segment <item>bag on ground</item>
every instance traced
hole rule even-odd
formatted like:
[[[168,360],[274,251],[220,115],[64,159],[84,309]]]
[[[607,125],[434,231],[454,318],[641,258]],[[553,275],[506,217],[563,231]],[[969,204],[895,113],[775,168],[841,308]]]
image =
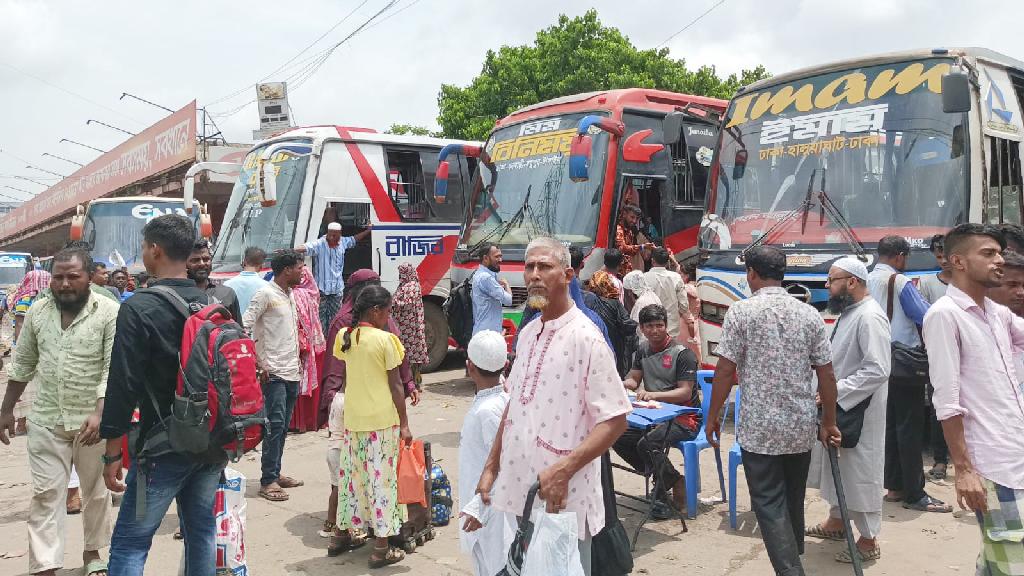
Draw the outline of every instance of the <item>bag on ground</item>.
[[[436,462],[432,462],[430,472],[431,500],[432,524],[436,526],[446,526],[449,522],[451,517],[453,504],[450,481],[441,466]]]
[[[239,472],[229,467],[224,469],[224,477],[218,487],[215,503],[217,562],[216,566],[217,576],[244,576],[248,574],[246,561],[245,544],[246,498],[245,499],[246,478]]]

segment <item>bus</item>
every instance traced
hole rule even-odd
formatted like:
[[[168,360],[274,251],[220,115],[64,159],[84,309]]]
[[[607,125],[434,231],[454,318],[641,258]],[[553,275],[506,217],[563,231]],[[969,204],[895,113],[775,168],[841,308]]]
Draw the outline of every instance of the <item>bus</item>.
[[[21,283],[27,272],[33,269],[33,260],[31,254],[22,252],[0,252],[0,287],[12,286],[17,287]]]
[[[578,246],[588,255],[582,275],[586,278],[603,265],[604,250],[614,244],[619,208],[628,203],[639,205],[645,215],[644,233],[682,258],[693,256],[704,207],[704,195],[720,118],[727,104],[724,100],[645,89],[618,89],[567,96],[525,107],[498,121],[483,148],[450,150],[441,160],[456,156],[476,156],[480,159],[455,255],[451,281],[458,284],[473,275],[482,246],[493,243],[501,248],[504,262],[500,275],[512,286],[513,306],[505,310],[505,316],[518,324],[527,295],[523,275],[526,245],[537,235],[551,235],[568,245]]]
[[[442,306],[450,291],[449,271],[475,160],[467,158],[455,163],[446,179],[448,195],[440,200],[426,191],[434,188],[439,153],[445,145],[480,146],[476,143],[426,137],[379,134],[370,129],[339,126],[315,126],[290,129],[256,145],[244,159],[226,211],[213,256],[213,278],[224,279],[240,273],[246,247],[259,246],[269,255],[278,250],[288,249],[323,236],[329,223],[340,222],[344,236],[354,235],[372,224],[370,239],[346,251],[344,278],[356,269],[369,268],[379,273],[383,287],[393,292],[398,286],[398,266],[406,262],[416,265],[424,299],[425,329],[430,362],[423,370],[436,370],[448,352],[448,327]]]
[[[715,151],[700,239],[702,253],[697,288],[702,302],[699,319],[704,358],[713,367],[724,315],[731,304],[750,295],[742,253],[755,245],[774,245],[787,254],[787,273],[783,285],[792,295],[816,307],[830,324],[825,283],[830,265],[840,257],[855,255],[872,267],[879,239],[893,234],[905,237],[912,247],[906,274],[913,279],[938,272],[938,265],[928,249],[930,238],[964,222],[1018,223],[1022,221],[1020,145],[1024,133],[1019,102],[1024,95],[1024,62],[984,49],[941,48],[863,57],[807,68],[755,83],[739,91],[729,103]]]
[[[83,240],[91,246],[93,261],[102,263],[111,269],[125,268],[130,274],[134,275],[145,271],[141,250],[142,230],[148,221],[160,215],[176,213],[190,218],[194,223],[199,234],[208,239],[212,236],[212,224],[204,209],[194,202],[194,210],[187,210],[184,198],[145,196],[98,198],[85,205],[79,205],[72,219],[70,233],[71,240]]]

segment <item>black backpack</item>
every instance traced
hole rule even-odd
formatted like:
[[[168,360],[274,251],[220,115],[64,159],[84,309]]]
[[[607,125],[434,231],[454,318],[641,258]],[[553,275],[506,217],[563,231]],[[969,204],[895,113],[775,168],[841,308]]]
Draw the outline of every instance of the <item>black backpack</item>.
[[[445,302],[443,308],[447,318],[451,335],[461,348],[466,348],[472,336],[474,322],[472,300],[472,276],[452,289],[449,296]]]

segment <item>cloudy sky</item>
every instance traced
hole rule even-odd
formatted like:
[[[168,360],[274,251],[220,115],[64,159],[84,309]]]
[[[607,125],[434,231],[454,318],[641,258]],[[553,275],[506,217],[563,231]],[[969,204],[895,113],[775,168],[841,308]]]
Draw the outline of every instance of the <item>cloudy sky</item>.
[[[290,101],[298,124],[343,124],[384,129],[394,122],[436,126],[436,98],[441,83],[467,84],[479,72],[486,49],[531,42],[537,30],[553,24],[559,12],[575,16],[595,7],[605,25],[617,27],[641,48],[654,48],[711,7],[711,13],[667,43],[673,57],[685,59],[691,67],[709,63],[725,74],[762,64],[775,73],[846,57],[911,48],[982,45],[1024,60],[1024,39],[1012,25],[1024,20],[1024,3],[1017,0],[861,0],[842,2],[808,0],[678,0],[582,1],[400,0],[372,26],[337,49],[307,81],[291,90]],[[297,71],[303,62],[341,40],[387,4],[389,0],[306,0],[298,2],[178,0],[172,2],[0,0],[0,106],[5,111],[0,130],[0,194],[26,197],[3,184],[37,192],[43,188],[11,177],[17,174],[50,183],[55,177],[23,167],[27,162],[55,172],[71,173],[75,166],[40,155],[47,152],[85,163],[96,153],[57,141],[65,137],[108,150],[123,140],[125,135],[85,122],[93,118],[136,132],[162,117],[163,111],[119,97],[126,91],[175,109],[194,99],[220,117],[217,121],[231,142],[249,142],[257,121],[254,82],[279,80]],[[338,24],[309,50],[301,51]]]

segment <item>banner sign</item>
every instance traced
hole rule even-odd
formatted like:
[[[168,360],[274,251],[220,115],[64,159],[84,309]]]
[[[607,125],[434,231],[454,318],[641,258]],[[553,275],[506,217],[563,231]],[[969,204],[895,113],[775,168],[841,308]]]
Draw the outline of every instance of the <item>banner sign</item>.
[[[73,209],[77,205],[103,196],[118,189],[142,181],[151,176],[196,159],[196,101],[192,102],[116,147],[25,203],[17,209],[0,218],[0,240],[4,240],[29,228]]]

